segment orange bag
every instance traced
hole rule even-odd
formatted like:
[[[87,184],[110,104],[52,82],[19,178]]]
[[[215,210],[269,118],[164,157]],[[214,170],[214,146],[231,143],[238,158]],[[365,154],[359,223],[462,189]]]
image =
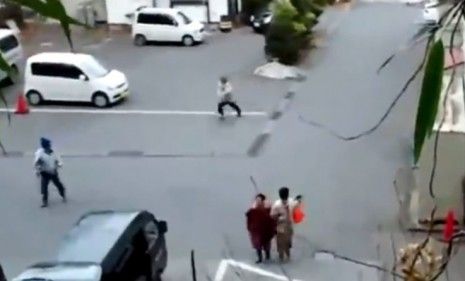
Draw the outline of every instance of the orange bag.
[[[301,205],[295,207],[293,211],[293,220],[295,224],[299,224],[300,223],[304,220],[305,216],[305,214],[302,210]]]

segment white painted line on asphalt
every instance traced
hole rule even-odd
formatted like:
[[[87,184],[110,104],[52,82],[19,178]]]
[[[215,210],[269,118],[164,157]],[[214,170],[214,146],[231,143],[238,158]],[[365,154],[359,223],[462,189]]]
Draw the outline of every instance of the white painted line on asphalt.
[[[228,266],[229,265],[227,260],[222,260],[219,265],[214,278],[214,281],[222,281],[226,273]]]
[[[55,109],[35,108],[31,108],[30,111],[32,113],[55,114],[86,114],[119,115],[187,115],[210,116],[217,116],[218,114],[213,111],[199,111],[177,110],[123,110],[103,109],[99,110],[95,109]],[[242,115],[245,116],[267,116],[267,112],[257,111],[251,111],[249,112],[243,112]],[[4,112],[14,113],[15,109],[8,108],[10,109],[1,108],[0,113],[6,113]],[[229,113],[224,114],[230,116],[236,115],[230,111]]]
[[[48,47],[53,46],[53,43],[51,42],[44,42],[40,43],[40,46],[43,47]]]
[[[259,267],[249,265],[249,264],[241,262],[231,259],[223,259],[220,263],[218,267],[217,271],[215,275],[214,281],[222,281],[227,271],[227,268],[230,266],[236,267],[241,269],[247,271],[254,273],[258,275],[263,276],[277,280],[284,281],[303,281],[296,279],[290,279],[286,276],[277,274],[263,269]]]

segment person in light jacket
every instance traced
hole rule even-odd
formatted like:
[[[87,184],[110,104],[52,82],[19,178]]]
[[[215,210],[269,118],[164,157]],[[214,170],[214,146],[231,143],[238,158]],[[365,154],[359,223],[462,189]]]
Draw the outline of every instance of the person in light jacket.
[[[293,222],[292,217],[293,211],[297,204],[295,200],[289,197],[289,188],[285,187],[281,187],[279,191],[279,195],[280,199],[275,202],[272,207],[270,213],[271,217],[275,219],[276,223],[276,240],[279,259],[282,262],[290,260],[290,250],[292,246],[293,230]]]
[[[223,108],[227,105],[228,105],[233,108],[236,112],[238,117],[241,117],[241,110],[240,108],[234,100],[232,92],[233,89],[231,84],[226,77],[222,76],[218,84],[217,93],[219,99],[218,103],[218,107],[217,109],[222,119],[224,116],[224,112]]]
[[[36,151],[35,156],[34,165],[38,176],[40,176],[41,180],[42,206],[40,207],[44,208],[48,206],[48,186],[51,180],[56,187],[58,191],[64,202],[66,202],[65,188],[61,181],[59,177],[58,170],[63,164],[60,157],[54,152],[52,148],[51,141],[45,138],[41,138],[40,143],[41,147]]]

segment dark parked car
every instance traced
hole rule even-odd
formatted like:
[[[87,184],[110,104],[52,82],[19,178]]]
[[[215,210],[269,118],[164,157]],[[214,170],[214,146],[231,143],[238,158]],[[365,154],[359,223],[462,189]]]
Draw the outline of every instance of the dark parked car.
[[[272,19],[272,12],[268,9],[262,9],[250,17],[250,20],[253,28],[255,32],[260,33],[265,33]]]
[[[40,280],[71,280],[94,281],[130,281],[143,280],[158,281],[167,266],[167,254],[165,236],[168,224],[164,221],[159,221],[150,213],[146,211],[97,211],[84,214],[65,237],[56,257],[52,262],[39,263],[30,267],[13,281]]]

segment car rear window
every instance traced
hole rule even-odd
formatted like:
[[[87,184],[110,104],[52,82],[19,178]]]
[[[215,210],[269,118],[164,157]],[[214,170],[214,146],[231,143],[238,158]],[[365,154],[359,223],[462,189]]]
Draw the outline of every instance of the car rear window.
[[[5,53],[17,47],[18,47],[19,43],[15,36],[13,35],[11,35],[0,39],[0,51],[3,53]]]

